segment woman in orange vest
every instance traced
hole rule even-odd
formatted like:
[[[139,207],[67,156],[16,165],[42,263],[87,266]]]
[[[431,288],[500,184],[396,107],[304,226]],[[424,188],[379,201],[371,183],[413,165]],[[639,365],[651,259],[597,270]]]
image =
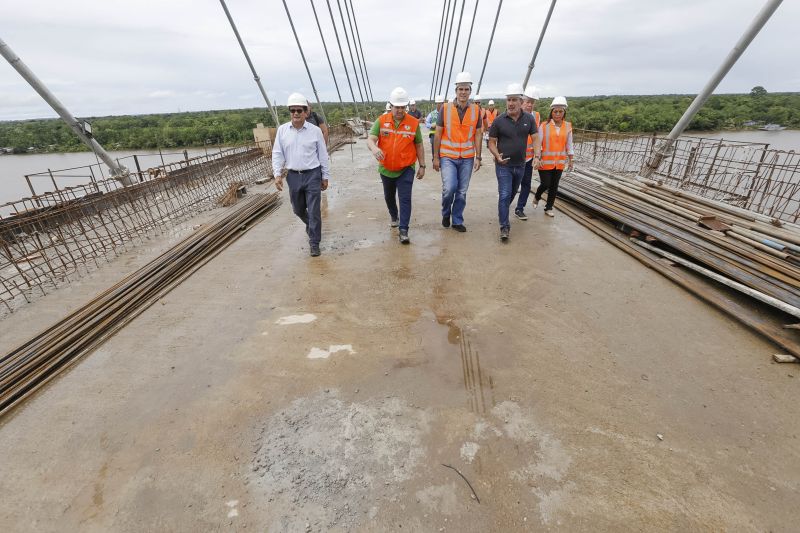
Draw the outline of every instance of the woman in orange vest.
[[[533,209],[537,207],[543,193],[547,190],[547,200],[544,213],[548,216],[553,217],[553,206],[557,195],[558,185],[565,165],[571,172],[573,168],[574,152],[573,148],[572,127],[571,123],[565,120],[568,105],[565,97],[559,96],[552,101],[549,119],[540,125],[539,134],[542,144],[542,159],[538,171],[540,179],[540,184],[535,193],[533,203]]]
[[[385,201],[390,215],[391,227],[399,227],[399,241],[403,244],[410,244],[408,233],[412,204],[412,189],[414,181],[415,161],[419,161],[419,169],[416,175],[417,179],[423,179],[425,172],[423,140],[418,120],[404,110],[409,103],[408,93],[400,86],[391,91],[390,101],[393,110],[382,115],[374,122],[367,141],[369,148],[379,163],[378,170],[382,181]],[[399,213],[397,201],[399,197],[400,206]]]

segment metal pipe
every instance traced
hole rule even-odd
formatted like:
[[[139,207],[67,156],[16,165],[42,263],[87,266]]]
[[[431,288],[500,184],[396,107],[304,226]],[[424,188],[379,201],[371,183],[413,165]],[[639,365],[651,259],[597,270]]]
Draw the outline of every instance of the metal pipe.
[[[459,20],[456,32],[449,72],[444,94],[446,100],[448,94],[452,72],[454,66],[457,47],[458,40],[466,2],[466,0],[462,0],[462,4],[459,17]]]
[[[356,97],[352,85],[343,51],[338,33],[334,16],[330,3],[330,0],[326,0],[326,2],[331,20],[334,32],[344,69],[346,77],[356,111],[357,116],[359,113]],[[365,107],[364,110],[366,112]]]
[[[444,18],[447,5],[449,0],[443,0],[443,8],[440,23],[440,29],[439,36],[437,40],[437,48],[435,56],[435,61],[430,93],[430,100],[433,101],[436,82],[438,70],[438,66],[442,41],[443,30],[444,26]]]
[[[650,160],[645,163],[640,171],[639,175],[646,178],[653,174],[658,168],[665,157],[669,152],[678,136],[683,132],[700,109],[759,32],[784,0],[768,0],[715,73],[696,97],[670,132],[666,138],[656,150]]]
[[[473,14],[473,18],[470,26],[470,30],[468,36],[468,38],[465,49],[464,58],[462,64],[461,71],[465,71],[465,67],[468,54],[469,47],[471,42],[471,38],[473,31],[478,7],[479,3],[479,0],[476,0],[474,9]]]
[[[330,69],[340,103],[343,107],[344,105],[334,71],[330,57],[328,51],[325,39],[322,31],[321,26],[314,4],[314,0],[309,0],[311,5],[314,16],[320,35],[323,45],[325,53]]]
[[[91,132],[86,130],[84,126],[77,120],[57,98],[22,61],[4,41],[0,38],[0,53],[11,65],[52,108],[79,138],[108,166],[111,173],[123,186],[133,185],[128,170],[124,167],[117,164],[99,143],[91,136]]]
[[[551,4],[549,9],[533,55],[523,82],[523,89],[526,88],[535,64],[535,62],[546,31],[557,0],[552,0]]]
[[[668,252],[639,240],[635,240],[634,243],[664,257],[728,286],[791,315],[796,317],[800,317],[800,308],[795,307],[761,292],[753,289],[714,272],[676,255]]]
[[[279,119],[276,111],[272,106],[270,101],[258,75],[250,58],[246,48],[224,0],[219,0],[222,6],[244,55],[254,77],[254,79],[259,89],[274,120],[276,128],[280,125]]]

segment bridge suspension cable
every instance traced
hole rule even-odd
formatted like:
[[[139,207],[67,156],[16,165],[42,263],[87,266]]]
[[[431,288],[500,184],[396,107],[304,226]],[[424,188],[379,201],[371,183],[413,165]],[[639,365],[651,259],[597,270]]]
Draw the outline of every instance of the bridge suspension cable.
[[[369,78],[366,62],[360,37],[360,34],[357,21],[355,15],[355,10],[351,0],[350,1],[350,12],[352,15],[352,24],[355,28],[355,36],[354,43],[357,39],[358,48],[357,46],[357,52],[360,52],[361,62],[363,66],[365,83],[369,91],[370,101],[374,101],[374,96]],[[345,0],[345,7],[347,10],[347,0]],[[351,27],[351,33],[353,31]]]
[[[245,46],[224,0],[220,0],[221,5],[231,26],[251,71],[255,81],[265,101],[268,109],[275,122],[277,128],[280,124],[277,113],[272,106],[265,90],[256,71]]]
[[[348,49],[354,74],[354,76],[362,103],[366,110],[364,95],[362,91],[357,69],[352,50],[349,37],[347,31],[347,26],[345,22],[340,0],[336,0],[339,13],[342,24],[342,29]]]
[[[455,38],[448,76],[447,83],[444,94],[446,100],[449,91],[450,83],[451,78],[454,65],[457,47],[460,31],[466,0],[462,0],[461,9],[457,28]]]
[[[436,55],[433,60],[433,74],[431,77],[431,89],[430,100],[433,101],[434,97],[434,92],[436,89],[436,76],[439,72],[439,52],[442,48],[442,36],[444,32],[444,21],[445,13],[447,10],[447,5],[450,0],[442,0],[442,13],[441,20],[439,23],[439,36],[436,40]]]
[[[488,61],[489,56],[493,40],[503,1],[504,0],[499,0],[495,19],[493,25],[492,30],[487,48],[486,54],[484,62],[476,91],[476,94],[480,92],[482,81]]]
[[[450,18],[450,22],[447,35],[447,42],[444,55],[443,56],[442,72],[439,79],[439,83],[437,93],[442,93],[442,84],[444,80],[443,71],[446,67],[447,62],[447,58],[449,54],[453,23],[455,19],[455,12],[457,0],[453,0],[452,5],[453,6],[452,13]]]
[[[315,7],[313,0],[309,0],[311,5],[314,16],[319,32],[326,56],[339,100],[340,104],[344,105],[334,70],[332,64],[328,51],[325,38],[324,37],[321,26]]]
[[[328,122],[320,99],[304,54],[301,44],[294,26],[292,18],[285,0],[282,0],[290,25],[296,41],[308,76],[321,113],[324,121]]]
[[[552,0],[551,4],[549,9],[533,55],[523,82],[523,89],[526,88],[535,64],[536,59],[541,45],[557,0]]]
[[[335,36],[343,65],[354,105],[356,109],[356,114],[359,114],[355,92],[353,89],[346,62],[336,25],[335,18],[330,4],[330,0],[326,0],[326,2],[334,31]],[[363,99],[362,104],[363,106]]]
[[[475,7],[473,12],[473,16],[467,41],[465,50],[464,57],[462,64],[461,71],[465,71],[465,69],[469,48],[476,18],[477,11],[479,3],[479,0],[476,0]]]

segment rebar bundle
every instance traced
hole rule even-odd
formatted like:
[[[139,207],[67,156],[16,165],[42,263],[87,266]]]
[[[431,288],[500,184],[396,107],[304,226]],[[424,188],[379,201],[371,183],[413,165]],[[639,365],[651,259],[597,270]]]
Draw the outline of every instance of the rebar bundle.
[[[250,228],[272,212],[281,204],[278,193],[256,195],[231,210],[226,210],[223,216],[203,227],[157,258],[97,296],[84,306],[0,359],[0,415],[4,414],[47,382],[98,346],[240,237]]]

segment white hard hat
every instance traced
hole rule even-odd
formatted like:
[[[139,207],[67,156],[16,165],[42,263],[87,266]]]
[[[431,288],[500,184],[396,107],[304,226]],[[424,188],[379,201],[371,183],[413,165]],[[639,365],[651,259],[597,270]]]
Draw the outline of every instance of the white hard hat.
[[[525,89],[524,93],[523,93],[526,98],[533,100],[538,100],[540,96],[538,90],[535,86],[531,85]]]
[[[397,87],[392,90],[390,94],[389,103],[393,106],[405,106],[409,104],[409,96],[406,90],[401,87]]]
[[[521,97],[524,91],[522,85],[519,83],[512,83],[507,86],[505,95],[508,97],[511,96],[517,96]]]
[[[440,94],[437,94],[435,97],[435,102],[436,104],[445,102],[444,96]]]
[[[391,111],[392,109],[392,104],[387,102],[385,108],[386,111]]]
[[[454,84],[456,85],[464,83],[470,84],[471,86],[472,82],[473,84],[471,74],[468,72],[460,72],[456,76]]]
[[[293,105],[297,106],[308,107],[308,102],[306,98],[300,93],[293,93],[288,96],[287,102],[287,106],[293,106]]]
[[[562,106],[566,108],[568,107],[567,101],[565,97],[563,96],[558,96],[553,99],[553,100],[550,106],[551,108],[557,106]]]
[[[488,102],[488,105],[495,105],[495,104],[494,100],[490,99]]]
[[[409,102],[409,105],[416,105],[416,101],[413,99],[412,98]]]

